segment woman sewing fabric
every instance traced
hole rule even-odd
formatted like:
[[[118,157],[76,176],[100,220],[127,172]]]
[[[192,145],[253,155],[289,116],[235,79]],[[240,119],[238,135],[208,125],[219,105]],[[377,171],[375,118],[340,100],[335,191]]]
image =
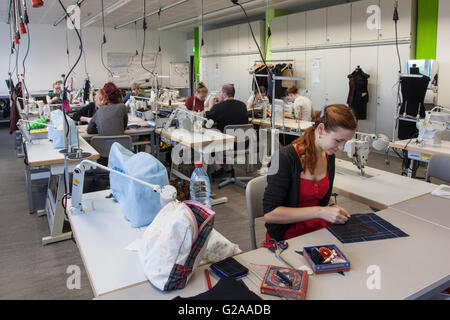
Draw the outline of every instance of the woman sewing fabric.
[[[203,82],[199,82],[196,89],[194,96],[188,97],[185,102],[185,106],[190,110],[196,111],[200,111],[200,112],[204,110],[204,105],[205,99],[208,94],[208,90],[206,86]]]
[[[252,116],[252,111],[257,113],[258,109],[260,113],[264,108],[264,104],[268,105],[269,104],[269,100],[266,94],[266,89],[264,86],[260,86],[258,91],[258,88],[255,88],[254,92],[250,97],[247,102],[247,109],[249,116]]]
[[[95,102],[91,102],[73,114],[72,119],[75,121],[79,121],[83,124],[84,123],[88,123],[91,119],[99,107],[104,106],[108,104],[108,100],[105,91],[101,87],[97,92],[94,98]]]
[[[271,164],[267,178],[267,184],[263,199],[263,207],[267,230],[266,240],[273,238],[278,241],[288,239],[326,227],[332,224],[344,224],[350,217],[349,212],[340,206],[330,203],[335,171],[335,153],[339,150],[343,150],[345,143],[353,137],[357,127],[357,122],[352,110],[344,105],[331,105],[324,108],[312,127],[308,128],[304,134],[289,145],[282,148],[272,156]]]
[[[285,113],[285,117],[289,118],[293,118],[305,121],[312,121],[312,116],[314,111],[311,100],[308,98],[299,94],[297,86],[292,86],[286,90],[287,97],[292,104],[293,102],[293,109],[292,113]]]

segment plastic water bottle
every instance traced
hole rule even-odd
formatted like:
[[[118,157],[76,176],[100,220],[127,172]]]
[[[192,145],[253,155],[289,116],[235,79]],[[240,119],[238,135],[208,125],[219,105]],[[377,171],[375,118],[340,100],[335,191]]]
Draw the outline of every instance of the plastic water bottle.
[[[195,164],[195,169],[191,175],[190,184],[190,195],[191,199],[199,202],[205,205],[211,209],[211,201],[210,197],[211,191],[211,187],[209,177],[203,169],[203,165],[201,161],[197,161]]]

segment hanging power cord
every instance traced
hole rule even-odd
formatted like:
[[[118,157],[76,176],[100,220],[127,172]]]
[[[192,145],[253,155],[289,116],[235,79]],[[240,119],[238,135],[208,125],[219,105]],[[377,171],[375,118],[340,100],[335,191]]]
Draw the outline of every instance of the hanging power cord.
[[[72,72],[79,62],[83,53],[83,45],[80,33],[78,31],[73,20],[71,18],[66,9],[62,3],[61,0],[58,0],[59,3],[65,14],[67,18],[71,20],[72,24],[77,35],[80,43],[80,52],[78,57],[76,61],[64,79],[62,96],[63,104],[67,99],[66,84],[69,77]],[[67,190],[67,183],[64,183],[65,189],[65,195],[69,194],[69,190]],[[69,128],[69,124],[66,116],[64,113],[64,118],[66,122],[67,128]],[[70,130],[67,130],[66,137],[67,140],[68,136]]]
[[[145,67],[143,63],[143,57],[145,48],[146,36],[147,23],[146,22],[146,0],[143,0],[143,16],[144,14],[143,23],[143,42],[141,56],[140,62],[143,69],[153,75],[154,75],[152,71],[151,71],[146,68]]]
[[[158,13],[158,51],[155,57],[154,67],[153,68],[153,72],[155,72],[157,64],[158,58],[161,52],[161,47],[160,34],[159,27],[160,29],[161,12],[161,8],[160,6]]]
[[[397,57],[398,57],[399,69],[398,73],[399,75],[399,79],[397,89],[397,110],[400,110],[400,107],[402,103],[401,98],[400,92],[401,90],[401,82],[400,77],[402,68],[401,63],[401,59],[399,51],[398,40],[398,28],[397,26],[399,18],[398,13],[398,1],[395,1],[393,17],[393,19],[395,26],[395,38]],[[396,130],[399,122],[399,121],[395,121],[395,128]]]
[[[103,47],[106,42],[105,30],[104,21],[104,2],[105,1],[101,0],[101,4],[102,22],[102,29],[103,35],[101,47],[101,61],[103,66],[109,73],[112,78],[113,76],[113,74],[109,68],[107,68],[104,62],[103,53]]]

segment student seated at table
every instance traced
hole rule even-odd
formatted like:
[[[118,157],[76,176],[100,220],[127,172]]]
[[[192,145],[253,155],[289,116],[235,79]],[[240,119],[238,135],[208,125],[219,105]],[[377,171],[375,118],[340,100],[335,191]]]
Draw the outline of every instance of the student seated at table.
[[[231,125],[248,124],[248,118],[246,106],[244,103],[238,100],[234,99],[235,93],[235,89],[233,84],[224,84],[219,91],[219,96],[212,98],[210,106],[206,111],[205,116],[210,119],[214,120],[217,129],[224,133],[224,126]],[[217,178],[224,173],[223,167],[219,164],[215,164],[215,172],[211,174],[213,179]]]
[[[97,133],[102,136],[108,136],[123,135],[128,123],[128,116],[126,108],[124,104],[121,90],[112,82],[109,82],[104,85],[103,89],[107,97],[109,104],[101,107],[97,110],[89,122],[87,130],[87,134],[95,134]]]
[[[49,91],[49,92],[46,97],[46,100],[47,104],[52,104],[61,103],[61,88],[63,83],[60,80],[53,83],[53,91]]]
[[[330,226],[332,224],[343,224],[351,217],[348,211],[330,201],[335,173],[335,153],[339,150],[343,150],[345,143],[354,136],[357,126],[357,121],[352,110],[344,105],[331,105],[324,108],[312,127],[308,128],[304,134],[289,145],[283,147],[272,156],[266,187],[263,198],[263,208],[267,231],[266,240],[273,238],[279,241],[288,239]]]
[[[293,103],[292,113],[285,113],[285,117],[290,118],[299,119],[305,121],[312,121],[312,116],[314,111],[311,100],[305,96],[301,96],[298,92],[298,88],[296,86],[292,86],[286,90],[287,97],[291,103]]]
[[[205,99],[208,94],[208,90],[206,86],[203,82],[199,82],[195,91],[195,92],[194,96],[188,97],[185,102],[185,105],[188,110],[198,111],[202,112],[204,109],[204,105]]]
[[[258,87],[257,89],[256,87],[253,93],[250,97],[247,102],[247,106],[248,116],[252,117],[252,110],[254,113],[256,117],[258,115],[256,114],[261,114],[263,109],[264,109],[264,104],[268,105],[269,104],[269,100],[266,94],[266,89],[264,86],[260,86],[258,91]]]
[[[242,124],[248,124],[248,119],[246,105],[241,101],[234,99],[235,93],[235,89],[233,84],[224,84],[221,88],[217,97],[212,98],[209,108],[207,108],[205,116],[210,119],[214,120],[216,125],[217,129],[223,132],[225,126],[229,125]]]
[[[78,121],[84,124],[88,123],[91,119],[99,107],[104,106],[108,104],[108,100],[105,91],[101,87],[97,92],[94,98],[95,101],[88,104],[77,111],[71,116],[74,121]]]
[[[131,92],[127,93],[124,98],[123,101],[123,103],[125,103],[129,100],[131,96],[138,96],[143,97],[142,93],[141,95],[140,92],[140,85],[137,83],[133,83],[131,86]]]

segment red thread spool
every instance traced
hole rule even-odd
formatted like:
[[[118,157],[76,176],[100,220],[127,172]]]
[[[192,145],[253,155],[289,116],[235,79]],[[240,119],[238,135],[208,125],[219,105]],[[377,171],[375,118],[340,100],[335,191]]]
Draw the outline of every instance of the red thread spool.
[[[15,44],[19,44],[19,39],[15,34],[14,38],[14,42]]]
[[[44,2],[41,0],[32,0],[32,5],[35,9],[36,8],[40,7],[44,5]]]
[[[21,34],[26,34],[27,32],[24,22],[20,22],[19,25],[19,29]]]

